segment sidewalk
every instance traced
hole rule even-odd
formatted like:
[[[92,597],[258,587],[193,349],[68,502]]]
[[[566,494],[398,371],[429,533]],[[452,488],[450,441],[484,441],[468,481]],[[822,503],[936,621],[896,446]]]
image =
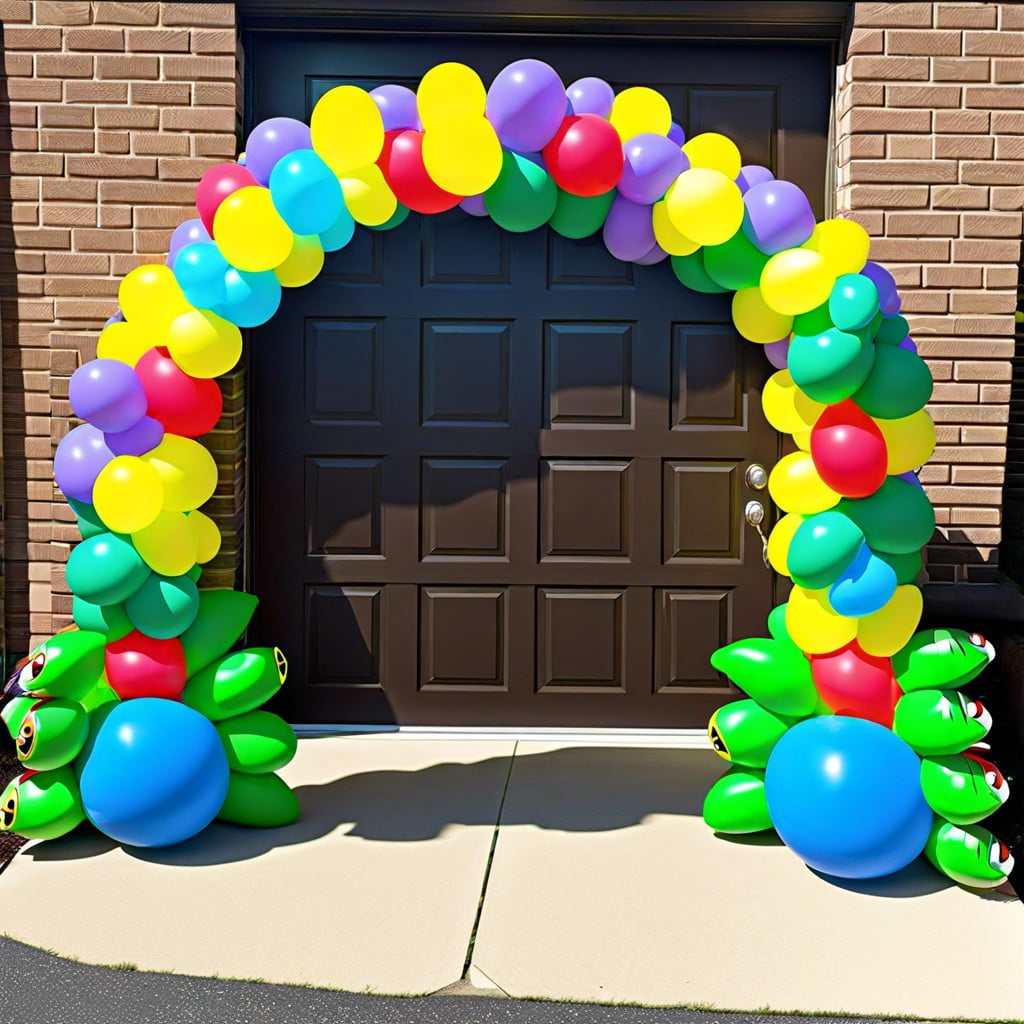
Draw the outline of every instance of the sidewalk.
[[[1016,899],[971,894],[949,884],[922,862],[878,882],[840,885],[820,879],[780,845],[716,839],[699,819],[703,794],[723,766],[711,752],[655,747],[584,746],[504,740],[429,740],[390,735],[304,739],[285,775],[297,789],[304,817],[288,830],[258,831],[218,825],[176,849],[128,852],[93,832],[26,847],[0,878],[0,930],[16,939],[94,964],[134,964],[141,970],[316,985],[364,993],[408,995],[438,992],[461,981],[519,998],[698,1006],[723,1009],[959,1018],[1024,1019],[1024,911]]]

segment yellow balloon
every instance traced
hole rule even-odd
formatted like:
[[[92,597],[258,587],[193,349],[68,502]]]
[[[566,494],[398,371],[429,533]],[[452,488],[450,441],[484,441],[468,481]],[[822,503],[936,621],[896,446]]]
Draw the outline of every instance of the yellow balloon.
[[[745,210],[740,190],[734,182],[720,172],[709,168],[694,168],[681,173],[666,192],[665,201],[671,222],[678,232],[702,245],[719,245],[730,239],[741,226]]]
[[[671,255],[683,256],[692,254],[701,247],[699,243],[695,242],[681,234],[675,227],[670,218],[665,201],[662,199],[655,203],[652,209],[652,223],[655,237],[659,246]]]
[[[214,216],[214,238],[221,253],[227,261],[239,270],[250,272],[259,272],[273,269],[285,260],[291,251],[295,235],[274,208],[269,189],[257,185],[240,188],[221,202]]]
[[[803,248],[820,253],[825,260],[829,270],[834,277],[861,271],[868,259],[870,237],[865,229],[855,221],[843,218],[834,218],[818,223],[810,239],[804,244]]]
[[[118,304],[126,320],[140,324],[162,324],[168,322],[178,315],[193,308],[184,295],[172,270],[164,265],[149,264],[135,268],[122,279],[118,289]]]
[[[163,442],[141,458],[156,471],[163,484],[164,492],[163,507],[171,511],[187,512],[198,508],[213,496],[217,483],[217,468],[212,456],[203,446],[194,440],[166,433]]]
[[[760,280],[760,287],[764,300],[769,307],[780,313],[794,315],[810,311],[826,302],[835,283],[836,276],[822,255],[811,250],[798,248],[783,251],[772,256],[764,266]]]
[[[97,513],[110,530],[116,533],[132,533],[151,524],[159,514],[165,498],[163,485],[160,478],[153,468],[140,458],[133,456],[117,456],[105,465],[96,478],[93,489],[93,503]]]
[[[380,110],[368,92],[351,84],[332,88],[321,97],[314,108],[310,122],[310,130],[313,149],[339,177],[376,161],[382,152],[384,141],[384,125]]]
[[[800,451],[784,456],[769,473],[769,491],[776,504],[785,511],[808,516],[832,508],[839,502],[841,495],[826,485],[818,474],[811,456],[807,452]]]
[[[219,529],[214,521],[210,517],[199,511],[193,511],[187,514],[187,520],[196,540],[197,546],[196,562],[204,564],[212,560],[218,553],[221,547],[222,539]]]
[[[133,323],[125,321],[110,324],[101,331],[97,345],[97,358],[118,360],[134,367],[140,358],[148,351],[162,341],[152,331]]]
[[[719,171],[731,180],[735,180],[740,174],[742,161],[739,149],[732,140],[718,133],[708,132],[696,136],[688,140],[682,148],[687,157],[692,168],[709,168]]]
[[[609,120],[624,142],[642,133],[651,133],[667,135],[672,125],[671,109],[666,99],[658,92],[648,87],[631,87],[618,94],[614,98]]]
[[[776,311],[765,303],[759,287],[742,288],[735,292],[732,302],[732,313],[733,321],[738,331],[744,338],[757,343],[766,344],[788,337],[793,329],[793,317]]]
[[[153,571],[166,576],[180,576],[189,571],[197,562],[198,542],[194,531],[183,512],[162,510],[156,519],[147,527],[131,534],[133,543],[141,558]]]
[[[324,264],[324,252],[318,235],[296,236],[292,250],[286,260],[273,270],[276,276],[283,287],[300,287],[313,281],[318,275]]]
[[[194,310],[176,318],[169,326],[166,339],[166,345],[173,360],[186,373],[197,378],[213,378],[227,372],[237,364],[242,352],[242,339],[240,330],[236,325],[207,310]]]
[[[859,620],[857,628],[857,640],[866,653],[878,657],[891,657],[904,647],[917,629],[923,610],[922,593],[916,585],[906,584],[897,587],[894,595],[883,608]]]
[[[397,208],[397,200],[387,183],[379,166],[372,163],[348,173],[340,179],[345,204],[355,221],[366,226],[374,227],[384,223],[394,214]]]
[[[809,430],[805,431],[798,431],[792,435],[794,442],[799,449],[806,452],[810,451],[812,431]]]
[[[875,422],[883,434],[888,452],[887,475],[898,475],[918,468],[926,464],[933,452],[936,444],[936,431],[934,422],[927,410],[922,409],[910,416],[893,420],[875,418]]]
[[[486,90],[478,74],[466,65],[456,62],[447,62],[431,68],[423,77],[416,92],[417,112],[426,131],[453,117],[479,118],[484,116],[486,101]]]
[[[767,551],[769,563],[776,572],[785,576],[789,576],[787,561],[789,549],[795,532],[805,521],[803,516],[790,512],[782,517],[769,534]]]
[[[857,636],[858,620],[839,615],[829,604],[827,590],[807,590],[795,585],[787,603],[785,621],[790,637],[806,654],[823,654],[832,652],[848,644]]]
[[[810,431],[825,408],[825,405],[812,400],[798,388],[788,370],[778,370],[769,378],[762,390],[762,406],[768,422],[778,431],[794,435]]]
[[[422,146],[422,156],[425,168],[432,180],[441,188],[454,194],[463,196],[476,195],[485,191],[498,179],[504,154],[497,135],[487,118],[461,116],[438,121],[425,130]]]

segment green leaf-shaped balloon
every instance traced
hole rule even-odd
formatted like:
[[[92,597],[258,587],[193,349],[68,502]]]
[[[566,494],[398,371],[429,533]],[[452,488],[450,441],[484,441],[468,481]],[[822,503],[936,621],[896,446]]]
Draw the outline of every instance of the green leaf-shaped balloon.
[[[986,829],[978,825],[960,826],[937,818],[925,847],[924,852],[935,868],[960,884],[973,888],[994,888],[1006,880],[1014,865],[1014,860],[1007,848]]]
[[[921,766],[921,786],[925,798],[932,810],[945,819],[959,825],[973,824],[987,817],[1000,807],[1008,797],[1009,788],[1002,775],[994,765],[980,758],[957,754],[923,759]]]
[[[703,819],[715,831],[730,834],[748,834],[773,828],[764,792],[764,771],[745,767],[734,767],[713,785],[706,796],[703,807]]]
[[[977,677],[994,658],[994,647],[978,634],[968,634],[965,630],[945,628],[932,628],[916,632],[909,641],[892,659],[893,670],[904,693],[922,689],[959,688]]]
[[[985,737],[991,726],[991,715],[980,702],[970,700],[957,690],[922,689],[905,694],[898,702],[895,710],[893,730],[920,756],[938,756],[959,753]]]
[[[831,585],[851,563],[865,541],[864,532],[844,513],[833,509],[808,517],[794,533],[787,555],[787,568],[796,585],[812,590],[823,589]]]
[[[726,675],[752,698],[768,710],[777,714],[801,717],[812,714],[818,703],[818,695],[813,683],[809,662],[797,646],[772,639],[752,638],[732,643],[715,651],[710,658],[713,667]]]
[[[788,352],[788,367],[794,382],[813,400],[826,404],[836,404],[854,395],[869,378],[875,359],[875,346],[854,334],[833,327],[815,335],[794,334]]]
[[[893,477],[888,477],[878,491],[868,497],[856,499],[843,498],[835,508],[855,523],[862,531],[872,551],[905,554],[917,552],[930,540],[935,528],[935,512],[928,498],[920,488]]]

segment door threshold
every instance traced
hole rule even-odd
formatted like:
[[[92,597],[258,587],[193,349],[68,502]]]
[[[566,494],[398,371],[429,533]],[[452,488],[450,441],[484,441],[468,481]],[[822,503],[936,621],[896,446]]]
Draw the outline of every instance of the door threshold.
[[[345,735],[360,736],[385,736],[396,739],[425,740],[451,740],[543,742],[573,743],[581,745],[663,747],[712,750],[706,729],[643,729],[605,728],[519,727],[397,726],[337,724],[293,724],[292,728],[299,738],[308,738]]]

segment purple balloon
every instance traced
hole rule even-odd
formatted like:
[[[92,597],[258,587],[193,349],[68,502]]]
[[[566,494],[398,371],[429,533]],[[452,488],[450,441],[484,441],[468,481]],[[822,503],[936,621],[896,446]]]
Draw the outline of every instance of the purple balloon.
[[[489,216],[484,199],[483,194],[467,197],[458,205],[467,213],[475,217],[484,217]]]
[[[125,318],[120,308],[118,308],[113,316],[112,316],[104,323],[104,329],[114,323],[124,322]]]
[[[274,167],[281,158],[298,149],[312,149],[310,128],[301,121],[286,117],[274,117],[261,122],[250,133],[245,146],[246,168],[260,184],[267,185]]]
[[[764,350],[770,364],[775,368],[780,370],[788,368],[788,353],[790,342],[789,336],[764,345]]]
[[[912,353],[917,354],[918,350],[917,345],[909,335],[896,346]]]
[[[651,204],[661,198],[678,175],[689,168],[689,160],[679,147],[665,136],[652,133],[643,133],[629,140],[624,147],[625,164],[618,185],[619,192],[634,203]]]
[[[571,106],[572,113],[577,114],[591,113],[606,119],[610,116],[614,98],[614,91],[610,85],[602,79],[594,77],[588,77],[576,81],[569,86],[566,93]]]
[[[129,455],[140,456],[146,454],[160,444],[165,434],[163,425],[157,420],[149,416],[144,416],[131,427],[124,431],[105,434],[105,443],[114,455]]]
[[[879,293],[879,304],[881,312],[887,316],[893,316],[901,310],[901,299],[898,293],[896,282],[891,273],[877,263],[868,261],[860,272],[873,281]]]
[[[383,119],[385,131],[410,129],[422,131],[422,123],[418,114],[415,93],[406,87],[392,84],[388,84],[372,90],[369,94],[380,110]]]
[[[653,265],[661,262],[667,258],[669,254],[656,243],[655,246],[644,256],[633,261],[636,265]]]
[[[57,485],[67,497],[91,504],[93,486],[98,475],[105,465],[113,459],[114,455],[107,446],[102,432],[90,424],[83,424],[70,431],[59,444],[54,459],[54,473]]]
[[[556,71],[550,65],[535,59],[529,58],[513,62],[499,72],[488,90],[485,113],[503,146],[516,152],[537,152],[550,142],[558,130],[564,117],[566,92],[563,84]]]
[[[617,258],[624,261],[637,261],[649,254],[657,244],[653,229],[651,207],[635,203],[620,195],[614,199],[603,228],[603,239],[610,253]]]
[[[680,147],[685,144],[686,138],[683,128],[677,122],[672,122],[667,138]]]
[[[896,479],[902,480],[923,490],[923,486],[914,471],[909,471],[907,472],[896,476]]]
[[[736,181],[742,193],[744,193],[755,185],[774,180],[774,176],[768,168],[760,165],[746,165],[741,168],[741,172]]]
[[[111,359],[95,359],[78,368],[72,376],[69,386],[69,398],[76,415],[105,432],[116,432],[128,429],[147,413],[148,401],[141,382],[132,367],[120,361]]]
[[[790,182],[773,180],[751,186],[743,196],[745,211],[742,229],[747,238],[764,254],[773,255],[786,249],[799,246],[810,238],[815,228],[815,217],[807,198],[799,187]]]
[[[166,261],[166,265],[173,270],[175,261],[180,250],[187,245],[197,242],[211,242],[212,238],[199,218],[193,218],[184,222],[176,227],[171,237],[169,245],[169,251]]]

